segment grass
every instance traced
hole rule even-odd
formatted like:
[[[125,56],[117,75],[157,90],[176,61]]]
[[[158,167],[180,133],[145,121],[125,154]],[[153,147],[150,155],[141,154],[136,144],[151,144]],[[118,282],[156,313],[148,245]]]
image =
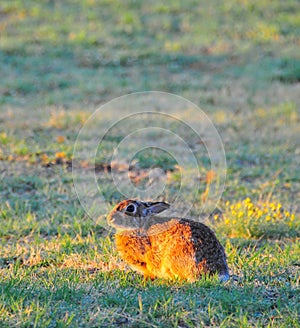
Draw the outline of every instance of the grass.
[[[299,72],[300,19],[297,1],[250,1],[229,0],[225,2],[171,1],[166,5],[158,1],[149,3],[126,1],[14,1],[0,2],[0,193],[0,325],[4,327],[113,327],[202,327],[299,327],[300,315],[299,260],[300,256],[299,229],[300,225]],[[181,282],[147,281],[127,268],[116,253],[112,233],[90,219],[81,206],[74,189],[71,168],[74,144],[80,128],[98,106],[127,92],[158,90],[175,93],[188,98],[204,110],[218,129],[226,151],[227,167],[226,187],[216,210],[206,221],[216,232],[227,252],[231,278],[227,284],[220,284],[214,277],[202,279],[192,284]],[[167,201],[174,200],[183,175],[171,153],[149,148],[133,154],[130,171],[131,182],[140,189],[149,184],[148,171],[159,167],[167,183],[162,197]],[[112,169],[119,178],[128,172],[124,163],[109,163],[112,152],[128,133],[125,126],[115,126],[105,137],[96,155],[97,176],[107,202],[112,206],[123,197],[115,187],[109,174]],[[205,201],[213,175],[205,152],[201,160],[199,197],[189,216],[196,219],[201,213],[201,202]],[[176,121],[161,121],[161,127],[182,133],[191,147],[202,147],[194,136]],[[82,177],[90,172],[92,160],[75,162]],[[190,202],[193,178],[184,187],[183,207]],[[105,128],[113,118],[108,113],[102,123]],[[185,123],[189,120],[188,112],[179,112]],[[124,153],[136,148],[132,141]]]
[[[282,207],[281,203],[263,202],[257,205],[253,204],[249,198],[233,204],[227,203],[227,210],[224,214],[224,218],[219,216],[221,215],[215,214],[214,219],[216,221],[215,225],[215,229],[221,233],[233,238],[237,236],[238,237],[257,239],[261,238],[276,239],[287,237],[291,238],[300,236],[300,224],[299,220],[295,220],[295,214],[290,212]]]

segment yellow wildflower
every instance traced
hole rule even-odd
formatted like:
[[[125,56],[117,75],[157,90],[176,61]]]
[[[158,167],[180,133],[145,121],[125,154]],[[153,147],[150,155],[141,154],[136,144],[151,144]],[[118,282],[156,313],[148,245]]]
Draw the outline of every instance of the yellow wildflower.
[[[256,217],[259,218],[263,215],[263,211],[262,210],[258,210],[256,213]]]
[[[247,203],[249,204],[246,204],[247,209],[251,209],[255,207],[254,206],[252,203]]]
[[[240,209],[242,205],[240,204],[242,203],[237,203],[235,207],[237,211],[239,209]]]
[[[244,201],[245,204],[247,204],[251,203],[251,200],[248,196]]]
[[[270,216],[266,216],[266,221],[271,221],[272,217]]]
[[[57,159],[61,159],[66,158],[66,154],[63,152],[57,152],[55,155],[55,156]]]

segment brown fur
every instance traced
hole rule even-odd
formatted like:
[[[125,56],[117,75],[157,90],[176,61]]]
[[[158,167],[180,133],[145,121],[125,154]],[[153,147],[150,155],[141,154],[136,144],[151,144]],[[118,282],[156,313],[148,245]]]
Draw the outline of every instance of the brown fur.
[[[229,278],[225,252],[222,246],[211,229],[201,223],[185,219],[171,218],[164,218],[151,215],[148,212],[145,216],[145,209],[157,213],[167,208],[169,204],[163,203],[145,203],[131,200],[127,200],[118,204],[108,216],[108,222],[118,230],[115,237],[116,242],[116,246],[123,260],[127,262],[133,269],[143,274],[145,277],[175,279],[194,281],[204,274],[213,274],[218,273],[221,280],[226,280]],[[126,209],[129,204],[134,204],[135,213],[127,213]]]

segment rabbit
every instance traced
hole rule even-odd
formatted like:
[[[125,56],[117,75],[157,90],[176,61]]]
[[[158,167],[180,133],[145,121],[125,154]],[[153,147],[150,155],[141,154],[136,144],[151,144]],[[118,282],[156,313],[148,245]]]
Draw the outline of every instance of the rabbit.
[[[175,280],[184,280],[192,282],[198,279],[203,275],[209,275],[218,274],[219,279],[222,283],[229,279],[229,275],[225,251],[212,230],[204,224],[183,218],[166,218],[155,215],[169,208],[171,206],[164,202],[144,202],[137,200],[124,200],[115,206],[112,211],[108,214],[107,219],[109,225],[116,229],[115,241],[117,250],[122,258],[131,268],[144,275],[144,277],[152,279],[159,278]]]

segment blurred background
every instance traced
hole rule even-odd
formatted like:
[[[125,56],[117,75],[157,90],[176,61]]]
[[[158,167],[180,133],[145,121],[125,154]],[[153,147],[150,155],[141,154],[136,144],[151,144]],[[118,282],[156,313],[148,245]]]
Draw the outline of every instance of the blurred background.
[[[59,106],[65,107],[94,106],[116,97],[130,92],[150,90],[166,91],[182,95],[205,107],[225,108],[231,110],[247,110],[255,105],[272,104],[292,100],[294,89],[300,78],[299,49],[299,35],[300,31],[299,2],[295,0],[281,1],[232,0],[222,1],[169,1],[164,4],[160,1],[106,1],[88,0],[66,1],[50,0],[32,1],[3,0],[0,5],[1,57],[1,76],[0,87],[1,105],[22,107]]]
[[[123,325],[127,327],[299,327],[300,189],[300,7],[299,0],[212,0],[126,1],[94,0],[0,0],[0,306],[0,327],[110,327]],[[90,219],[79,203],[72,175],[72,165],[74,145],[81,127],[98,107],[115,98],[132,92],[150,90],[165,91],[185,97],[203,110],[217,129],[225,148],[227,164],[227,176],[224,192],[216,210],[207,219],[225,248],[232,278],[227,286],[206,278],[194,284],[146,281],[126,269],[116,253],[112,235]],[[181,171],[172,154],[152,148],[136,152],[129,164],[110,161],[112,153],[128,133],[126,124],[110,129],[95,158],[74,161],[79,179],[96,174],[106,202],[111,207],[123,198],[112,182],[110,174],[113,170],[121,180],[125,175],[135,187],[141,188],[162,177],[167,181],[163,196],[166,201],[172,200],[182,183]],[[210,166],[209,156],[203,156],[199,165],[200,177],[191,174],[184,190],[181,209],[195,196],[190,187],[196,180],[200,185],[194,205],[188,216],[197,219],[217,176]],[[192,150],[207,146],[181,123],[161,120],[161,126],[185,133],[185,141]],[[108,110],[100,123],[103,130],[117,115]],[[179,109],[177,115],[184,123],[194,118]],[[84,153],[95,139],[84,138],[81,149]],[[135,141],[133,137],[127,148],[134,148]],[[176,138],[169,143],[176,148]],[[150,122],[145,119],[138,127]],[[182,153],[179,146],[174,153]]]
[[[75,139],[82,124],[97,107],[114,98],[131,92],[153,90],[170,92],[186,97],[205,111],[216,126],[224,143],[228,164],[228,176],[225,198],[248,196],[262,197],[273,193],[276,186],[281,185],[274,196],[293,205],[299,194],[299,160],[300,152],[299,137],[300,67],[300,2],[293,0],[283,1],[230,0],[222,2],[216,1],[168,1],[166,5],[159,1],[101,1],[91,0],[69,1],[46,0],[40,1],[13,1],[0,1],[0,100],[1,156],[3,165],[19,162],[45,164],[57,164],[70,163]]]

